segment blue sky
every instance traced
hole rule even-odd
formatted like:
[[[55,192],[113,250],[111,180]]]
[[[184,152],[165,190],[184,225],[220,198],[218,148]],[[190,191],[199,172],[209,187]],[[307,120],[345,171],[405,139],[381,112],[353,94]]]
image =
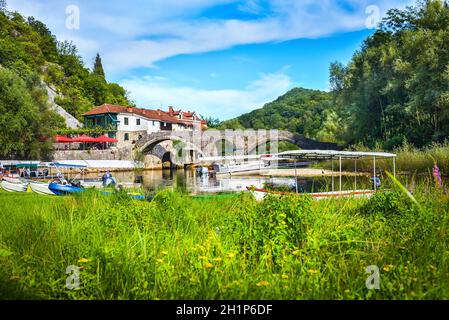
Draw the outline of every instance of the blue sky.
[[[170,105],[225,120],[261,107],[294,87],[328,90],[328,71],[330,63],[337,60],[346,63],[360,46],[363,40],[374,31],[373,27],[389,8],[400,8],[412,4],[412,0],[169,0],[8,0],[9,10],[16,10],[26,15],[32,15],[47,24],[58,39],[74,41],[87,66],[91,66],[96,52],[100,52],[108,79],[119,83],[125,87],[139,107],[150,108],[166,108]],[[69,5],[75,5],[79,10],[79,28],[68,28],[67,23],[73,17]]]

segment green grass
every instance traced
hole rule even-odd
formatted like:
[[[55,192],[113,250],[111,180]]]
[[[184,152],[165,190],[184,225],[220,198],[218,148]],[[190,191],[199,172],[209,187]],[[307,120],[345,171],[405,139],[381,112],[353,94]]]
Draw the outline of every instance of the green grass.
[[[413,195],[419,206],[398,188],[395,192],[379,194],[371,199],[341,199],[314,201],[306,197],[270,198],[258,204],[248,193],[230,198],[196,199],[175,192],[163,191],[151,203],[131,200],[118,196],[105,197],[93,192],[74,197],[48,197],[31,194],[8,194],[0,191],[0,298],[5,299],[288,299],[449,299],[449,197],[429,180],[418,184]],[[381,290],[368,290],[364,284],[368,276],[364,271],[369,264],[380,267]],[[66,268],[71,265],[81,266],[79,290],[66,289]]]

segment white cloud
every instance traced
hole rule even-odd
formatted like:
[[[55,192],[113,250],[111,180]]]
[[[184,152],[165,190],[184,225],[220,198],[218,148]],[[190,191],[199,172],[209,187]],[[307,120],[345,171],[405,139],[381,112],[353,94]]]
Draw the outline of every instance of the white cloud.
[[[140,107],[147,108],[161,108],[170,105],[187,110],[194,111],[205,116],[210,116],[219,117],[223,120],[231,118],[243,113],[259,108],[280,96],[293,87],[293,82],[288,76],[282,73],[276,73],[272,74],[261,74],[259,78],[250,83],[242,90],[229,89],[213,90],[208,90],[190,87],[180,87],[173,84],[168,80],[160,77],[152,77],[148,76],[140,78],[135,78],[122,81],[121,85],[125,86],[132,93],[131,97]]]
[[[339,32],[359,30],[365,28],[366,14],[365,10],[371,4],[377,5],[382,13],[392,7],[402,7],[415,1],[411,0],[346,0],[345,3],[354,9],[349,11],[341,6],[342,1],[320,0],[267,0],[262,2],[257,0],[149,0],[136,0],[126,3],[121,0],[99,1],[77,0],[36,0],[32,1],[16,0],[8,0],[9,7],[20,11],[28,15],[33,15],[49,24],[59,38],[75,41],[86,61],[90,61],[97,51],[103,53],[106,71],[120,74],[134,68],[151,67],[157,62],[177,55],[199,53],[225,49],[238,45],[262,43],[302,38],[320,37]],[[263,10],[269,13],[251,20],[223,19],[210,19],[200,16],[201,12],[209,7],[236,2],[236,8],[255,14]],[[65,30],[65,6],[73,3],[80,6],[81,14],[81,29],[77,31]]]

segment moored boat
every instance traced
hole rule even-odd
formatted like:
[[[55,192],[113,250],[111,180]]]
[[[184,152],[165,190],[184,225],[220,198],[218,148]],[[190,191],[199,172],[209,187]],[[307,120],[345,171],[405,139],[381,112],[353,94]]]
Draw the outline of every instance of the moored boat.
[[[280,192],[262,189],[254,188],[248,188],[248,189],[253,195],[258,202],[264,200],[267,195],[284,196],[288,196],[292,195],[301,196],[309,195],[314,199],[319,200],[335,198],[345,198],[349,197],[360,198],[368,198],[372,197],[375,193],[383,191],[367,190],[361,190],[343,191],[331,192],[309,193],[300,193]]]
[[[9,183],[13,183],[17,184],[19,183],[23,183],[23,181],[22,180],[18,178],[8,177],[3,176],[3,180],[9,182]]]
[[[53,182],[49,184],[49,190],[51,190],[54,194],[59,195],[64,195],[80,193],[85,191],[85,189],[67,184],[61,184],[54,182]]]
[[[29,184],[32,191],[38,194],[45,195],[54,195],[56,194],[49,189],[49,185],[50,184],[46,183],[30,182]]]
[[[8,192],[26,192],[27,190],[28,184],[26,183],[13,183],[6,181],[2,181],[0,184],[3,189]]]

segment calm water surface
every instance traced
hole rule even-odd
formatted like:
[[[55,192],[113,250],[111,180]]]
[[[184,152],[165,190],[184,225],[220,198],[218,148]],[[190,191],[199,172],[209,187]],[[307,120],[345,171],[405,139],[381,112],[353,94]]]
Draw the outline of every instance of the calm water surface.
[[[151,191],[169,188],[174,188],[183,190],[192,193],[205,193],[238,192],[245,191],[247,187],[254,186],[257,188],[262,188],[267,184],[278,186],[289,186],[293,192],[296,189],[294,177],[271,177],[253,176],[243,177],[239,176],[233,177],[225,176],[215,177],[217,176],[198,175],[195,170],[155,170],[151,171],[144,171],[140,173],[132,171],[128,172],[119,172],[113,173],[119,184],[127,186],[142,186]],[[332,177],[317,177],[311,178],[297,177],[299,192],[314,192],[331,191],[332,187]],[[357,186],[354,177],[342,177],[342,190],[363,189],[371,189],[370,177],[357,177]],[[334,177],[334,189],[339,191],[339,177]],[[91,178],[99,177],[98,173],[87,176]],[[139,185],[134,182],[141,182]]]

